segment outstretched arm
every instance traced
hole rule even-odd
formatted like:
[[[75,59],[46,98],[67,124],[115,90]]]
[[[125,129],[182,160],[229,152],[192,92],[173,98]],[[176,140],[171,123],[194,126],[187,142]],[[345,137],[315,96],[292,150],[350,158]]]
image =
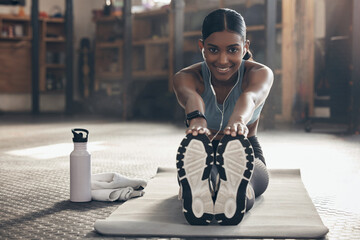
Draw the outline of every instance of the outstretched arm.
[[[254,112],[257,107],[265,101],[270,91],[273,81],[273,75],[272,70],[265,66],[261,66],[259,67],[253,67],[249,72],[247,77],[249,80],[247,85],[237,101],[233,112],[228,122],[228,124],[224,130],[224,134],[236,136],[236,134],[243,135],[247,136],[248,132],[247,124],[251,119]]]
[[[205,112],[205,105],[200,95],[197,91],[196,83],[197,77],[194,73],[182,71],[175,75],[173,81],[174,91],[177,97],[178,103],[179,101],[180,106],[184,108],[186,114],[190,113],[197,110],[204,114]],[[206,133],[209,136],[210,132],[207,128],[207,123],[205,119],[198,117],[200,118],[195,118],[190,121],[189,126],[186,131],[186,134],[192,133],[195,137],[198,134],[202,134]]]

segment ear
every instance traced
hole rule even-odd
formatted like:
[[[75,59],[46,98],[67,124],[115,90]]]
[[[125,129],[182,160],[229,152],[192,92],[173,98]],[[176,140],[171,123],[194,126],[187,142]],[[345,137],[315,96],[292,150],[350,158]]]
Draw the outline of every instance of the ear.
[[[200,51],[202,52],[203,58],[204,56],[204,41],[201,39],[198,40],[198,44]]]
[[[246,40],[244,46],[243,51],[243,55],[245,55],[249,49],[250,45],[250,41],[248,40]]]

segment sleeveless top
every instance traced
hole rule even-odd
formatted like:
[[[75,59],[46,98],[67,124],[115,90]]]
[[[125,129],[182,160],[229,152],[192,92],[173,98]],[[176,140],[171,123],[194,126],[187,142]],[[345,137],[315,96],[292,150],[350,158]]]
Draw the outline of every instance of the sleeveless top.
[[[215,96],[211,88],[211,81],[210,77],[211,77],[210,71],[206,63],[202,61],[202,75],[204,82],[204,91],[201,96],[205,104],[205,115],[207,119],[207,125],[209,129],[219,130],[222,119],[222,110],[223,112],[223,123],[220,130],[224,130],[227,125],[231,115],[233,112],[236,102],[240,96],[242,92],[241,88],[242,84],[243,77],[245,69],[245,61],[247,60],[242,60],[241,66],[238,71],[238,78],[236,83],[226,99],[223,104],[218,104]],[[251,119],[246,125],[249,125],[255,122],[259,117],[264,104],[263,102],[259,107],[256,108]]]

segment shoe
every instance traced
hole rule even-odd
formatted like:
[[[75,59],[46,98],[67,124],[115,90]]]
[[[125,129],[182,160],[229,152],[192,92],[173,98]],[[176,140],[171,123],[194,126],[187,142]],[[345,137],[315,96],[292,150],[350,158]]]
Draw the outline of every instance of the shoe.
[[[215,159],[215,163],[218,169],[220,180],[219,187],[214,207],[214,212],[215,218],[220,225],[236,225],[240,223],[246,211],[246,195],[248,184],[251,178],[254,166],[254,161],[253,150],[249,141],[242,135],[234,137],[230,135],[225,135],[219,142]]]
[[[213,214],[214,202],[213,202],[209,186],[209,178],[211,169],[214,163],[214,155],[212,146],[209,139],[206,135],[202,134],[195,136],[188,134],[182,141],[178,149],[177,160],[177,169],[181,192],[183,205],[183,210],[186,220],[193,225],[207,225],[213,220]]]

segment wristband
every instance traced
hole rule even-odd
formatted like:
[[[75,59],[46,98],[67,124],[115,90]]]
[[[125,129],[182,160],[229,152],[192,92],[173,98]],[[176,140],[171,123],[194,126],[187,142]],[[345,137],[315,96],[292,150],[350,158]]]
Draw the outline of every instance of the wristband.
[[[200,117],[205,119],[206,121],[206,119],[205,115],[198,110],[196,110],[186,115],[185,123],[187,127],[189,127],[190,121],[191,120],[195,118],[196,118]]]

